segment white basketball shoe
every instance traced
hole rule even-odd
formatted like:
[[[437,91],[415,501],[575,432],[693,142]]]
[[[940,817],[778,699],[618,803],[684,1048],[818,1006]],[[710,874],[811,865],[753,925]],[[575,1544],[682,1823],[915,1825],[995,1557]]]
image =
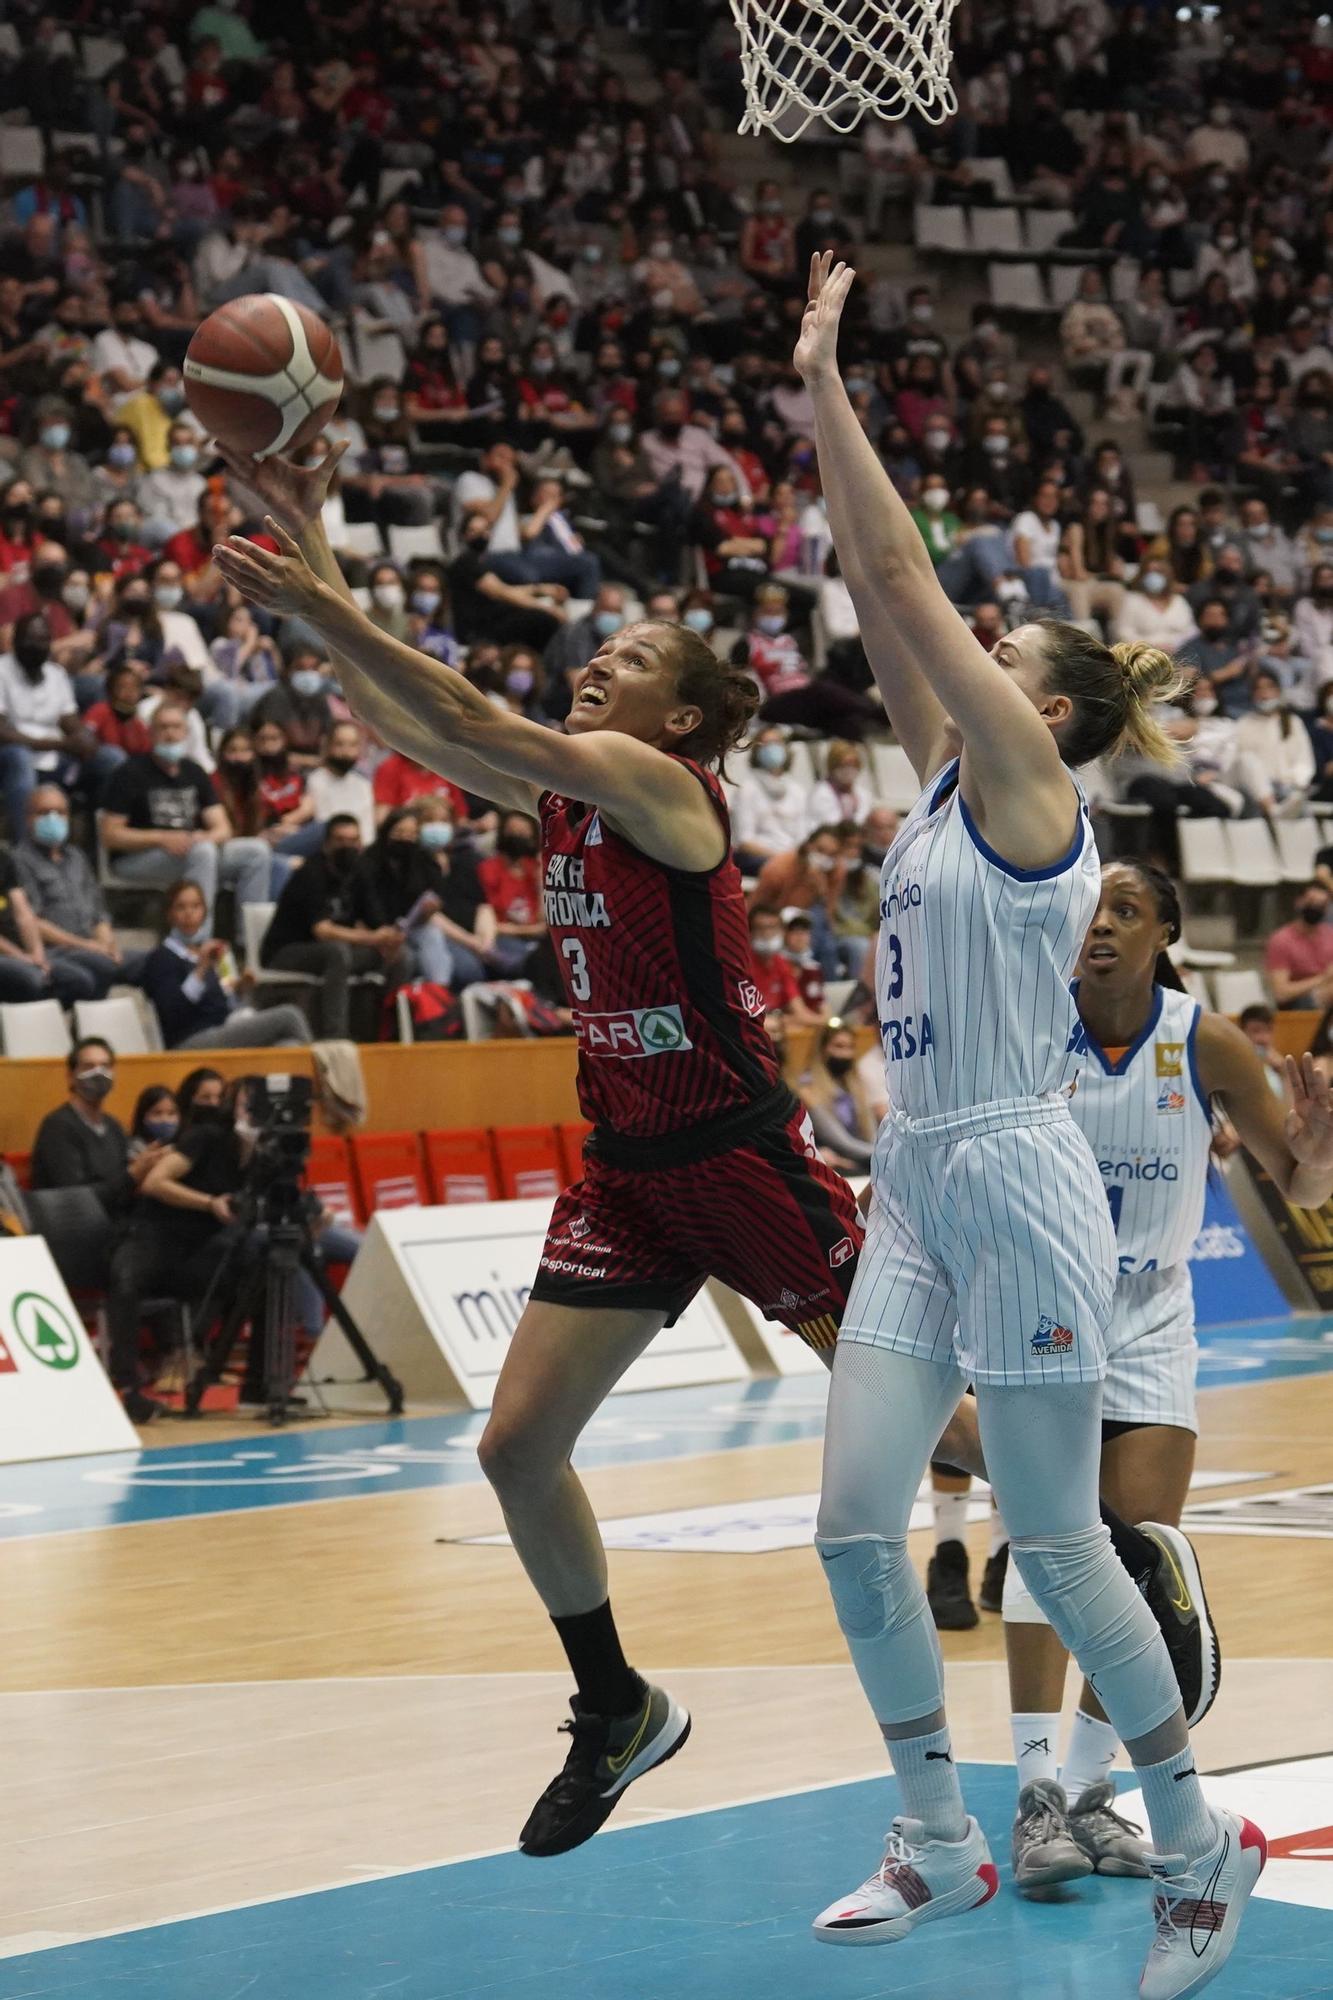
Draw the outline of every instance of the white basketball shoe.
[[[1223,1967],[1232,1950],[1244,1909],[1267,1859],[1266,1836],[1251,1821],[1223,1809],[1213,1808],[1219,1834],[1217,1844],[1187,1869],[1183,1856],[1146,1855],[1149,1870],[1157,1885],[1154,1900],[1157,1931],[1140,1979],[1140,2000],[1183,2000],[1204,1988]]]
[[[958,1913],[987,1902],[998,1890],[998,1873],[977,1820],[969,1817],[967,1835],[958,1843],[929,1838],[920,1820],[898,1817],[889,1830],[884,1858],[874,1875],[855,1890],[830,1905],[813,1922],[814,1935],[821,1942],[842,1945],[878,1944],[902,1939],[921,1924]]]

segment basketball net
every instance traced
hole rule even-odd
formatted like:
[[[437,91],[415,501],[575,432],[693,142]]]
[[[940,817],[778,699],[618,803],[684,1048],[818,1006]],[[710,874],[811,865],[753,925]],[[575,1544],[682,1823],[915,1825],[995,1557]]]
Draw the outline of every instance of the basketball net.
[[[958,102],[949,80],[950,22],[959,0],[729,0],[741,43],[741,64],[747,107],[740,133],[768,132],[785,143],[797,139],[816,121],[843,135],[851,132],[867,112],[891,122],[914,111],[934,125],[955,114]]]

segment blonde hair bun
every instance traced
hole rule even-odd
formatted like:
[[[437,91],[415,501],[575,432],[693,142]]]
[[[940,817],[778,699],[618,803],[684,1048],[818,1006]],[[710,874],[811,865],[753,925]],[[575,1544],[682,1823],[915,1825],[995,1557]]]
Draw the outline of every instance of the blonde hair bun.
[[[1169,653],[1160,648],[1142,641],[1119,642],[1110,649],[1128,682],[1131,696],[1144,703],[1173,701],[1181,694],[1188,683],[1188,678]]]

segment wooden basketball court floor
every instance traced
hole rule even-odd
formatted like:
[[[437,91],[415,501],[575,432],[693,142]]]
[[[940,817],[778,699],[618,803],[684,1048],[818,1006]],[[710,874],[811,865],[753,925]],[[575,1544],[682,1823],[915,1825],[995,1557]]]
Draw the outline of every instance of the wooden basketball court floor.
[[[985,1910],[875,1952],[830,1952],[809,1940],[809,1916],[873,1868],[895,1800],[883,1753],[852,1677],[809,1543],[819,1468],[824,1381],[805,1377],[614,1398],[579,1454],[598,1513],[611,1526],[613,1599],[634,1660],[690,1703],[696,1727],[683,1754],[634,1788],[603,1836],[575,1854],[538,1864],[512,1852],[516,1828],[562,1756],[567,1676],[474,1464],[478,1415],[314,1425],[278,1434],[247,1422],[158,1427],[138,1455],[0,1471],[0,2000],[239,2000],[242,1995],[298,2000],[454,2000],[567,1991],[601,2000],[742,2000],[779,1989],[786,2000],[986,1994],[1072,2000],[1132,1993],[1150,1929],[1145,1884],[1094,1879],[1048,1904],[1023,1903],[1006,1884],[1013,1786],[999,1620],[944,1639],[951,1715],[970,1802],[990,1834],[1005,1889]],[[1273,1859],[1219,1995],[1295,2000],[1333,1994],[1333,1321],[1292,1319],[1209,1334],[1201,1367],[1203,1431],[1192,1517],[1226,1654],[1222,1695],[1195,1742],[1211,1796],[1242,1805],[1271,1834]],[[971,1534],[975,1575],[985,1551],[984,1496]]]

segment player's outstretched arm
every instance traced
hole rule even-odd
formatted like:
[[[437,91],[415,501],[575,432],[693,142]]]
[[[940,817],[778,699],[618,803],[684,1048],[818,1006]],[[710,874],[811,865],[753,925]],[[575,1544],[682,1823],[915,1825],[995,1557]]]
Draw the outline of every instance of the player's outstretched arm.
[[[1288,1056],[1285,1067],[1292,1107],[1286,1111],[1274,1092],[1255,1048],[1237,1026],[1221,1015],[1203,1015],[1196,1034],[1200,1081],[1209,1098],[1216,1095],[1244,1145],[1271,1176],[1288,1202],[1299,1208],[1318,1208],[1333,1194],[1333,1092],[1307,1052],[1299,1062]]]
[[[363,718],[397,746],[443,775],[504,804],[534,811],[539,792],[554,790],[604,810],[614,825],[652,857],[682,870],[706,870],[720,863],[726,847],[719,819],[701,784],[678,763],[649,745],[609,729],[582,737],[564,736],[499,708],[454,669],[378,630],[349,598],[317,575],[297,542],[272,515],[264,524],[279,546],[276,554],[235,536],[213,551],[223,577],[253,602],[278,613],[299,617],[314,628],[342,663],[347,695]],[[410,749],[403,743],[402,716],[413,720]]]
[[[1054,856],[1068,847],[1072,792],[1050,732],[1031,703],[974,637],[939,583],[921,536],[855,416],[837,366],[839,320],[856,273],[824,252],[811,260],[809,298],[794,359],[814,402],[820,472],[838,559],[857,610],[864,643],[892,723],[923,780],[948,752],[950,718],[966,748],[963,788],[994,844],[1010,859],[1032,865],[1004,839],[1012,816],[1019,843]]]

